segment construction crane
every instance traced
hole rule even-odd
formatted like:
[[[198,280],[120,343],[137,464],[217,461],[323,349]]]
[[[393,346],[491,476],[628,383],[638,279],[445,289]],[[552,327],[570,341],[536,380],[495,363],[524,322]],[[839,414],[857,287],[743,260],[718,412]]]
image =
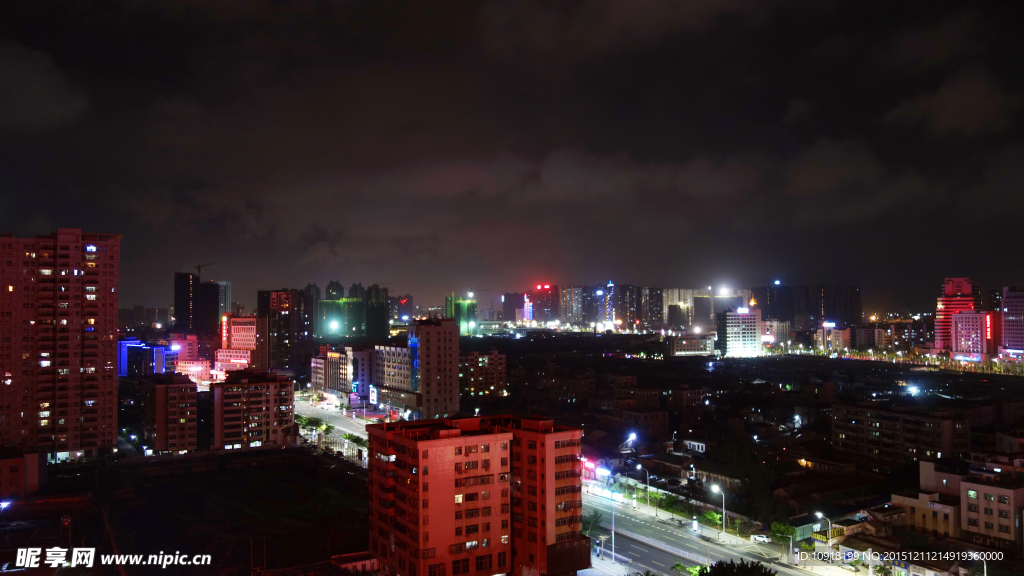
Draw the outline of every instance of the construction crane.
[[[209,263],[203,264],[201,263],[196,265],[197,273],[197,281],[202,279],[201,278],[201,272],[202,268],[214,265],[214,263]]]

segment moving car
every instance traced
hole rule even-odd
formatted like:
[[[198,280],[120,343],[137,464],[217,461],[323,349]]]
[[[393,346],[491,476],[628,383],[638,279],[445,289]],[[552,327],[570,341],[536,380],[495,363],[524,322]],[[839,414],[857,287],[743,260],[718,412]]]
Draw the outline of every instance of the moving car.
[[[757,534],[751,536],[752,541],[756,542],[767,543],[771,543],[772,539],[769,536],[761,534]]]

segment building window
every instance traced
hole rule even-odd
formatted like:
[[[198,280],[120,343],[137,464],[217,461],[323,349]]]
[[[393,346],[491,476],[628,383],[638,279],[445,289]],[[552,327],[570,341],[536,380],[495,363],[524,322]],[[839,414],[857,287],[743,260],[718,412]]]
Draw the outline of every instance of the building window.
[[[1009,514],[1007,510],[999,510],[997,515],[1001,518],[1009,518]]]
[[[971,512],[978,512],[978,508],[979,509],[977,504],[968,504],[968,511]]]
[[[433,564],[428,566],[428,576],[445,576],[444,563],[439,563],[437,564]]]
[[[967,490],[967,497],[971,499],[977,499],[978,497],[978,492],[975,490]]]
[[[1010,528],[1009,526],[1004,524],[1000,524],[999,527],[999,532],[1004,533],[1010,533]]]
[[[978,520],[973,518],[969,518],[968,521],[968,525],[974,527],[978,527]]]
[[[994,501],[994,495],[987,493],[985,493],[984,496],[987,501]]]
[[[998,502],[1002,504],[1008,504],[1009,500],[1008,496],[1004,495],[1000,495],[998,499]]]
[[[994,526],[995,525],[991,522],[985,522],[985,529],[991,530]]]
[[[986,507],[985,509],[984,507],[984,514],[987,515],[992,515],[993,513],[993,509],[991,508]]]

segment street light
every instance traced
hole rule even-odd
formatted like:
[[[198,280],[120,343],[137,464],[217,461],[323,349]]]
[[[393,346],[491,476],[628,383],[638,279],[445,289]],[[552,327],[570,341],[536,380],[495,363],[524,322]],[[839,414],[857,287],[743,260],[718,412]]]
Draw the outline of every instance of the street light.
[[[647,504],[650,510],[650,502],[649,498],[650,494],[650,475],[648,470],[642,468],[642,464],[637,464],[636,469],[639,470],[643,470],[647,475]]]
[[[716,484],[711,486],[714,493],[722,493],[722,508],[723,512],[722,517],[722,531],[724,534],[726,527],[726,518],[725,499],[725,495],[724,491]]]
[[[816,512],[815,515],[820,519],[827,519],[829,528],[828,533],[828,548],[831,552],[831,535],[832,529],[831,520],[823,515],[821,512]]]

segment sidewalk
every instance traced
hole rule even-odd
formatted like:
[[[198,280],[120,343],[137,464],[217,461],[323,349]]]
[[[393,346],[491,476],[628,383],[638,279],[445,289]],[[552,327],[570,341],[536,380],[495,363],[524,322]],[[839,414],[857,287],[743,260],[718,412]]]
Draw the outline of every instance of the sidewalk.
[[[634,569],[631,564],[627,563],[611,562],[609,559],[610,555],[606,553],[605,560],[600,559],[597,555],[591,555],[592,568],[586,570],[578,571],[578,574],[585,576],[625,576],[642,570]]]

